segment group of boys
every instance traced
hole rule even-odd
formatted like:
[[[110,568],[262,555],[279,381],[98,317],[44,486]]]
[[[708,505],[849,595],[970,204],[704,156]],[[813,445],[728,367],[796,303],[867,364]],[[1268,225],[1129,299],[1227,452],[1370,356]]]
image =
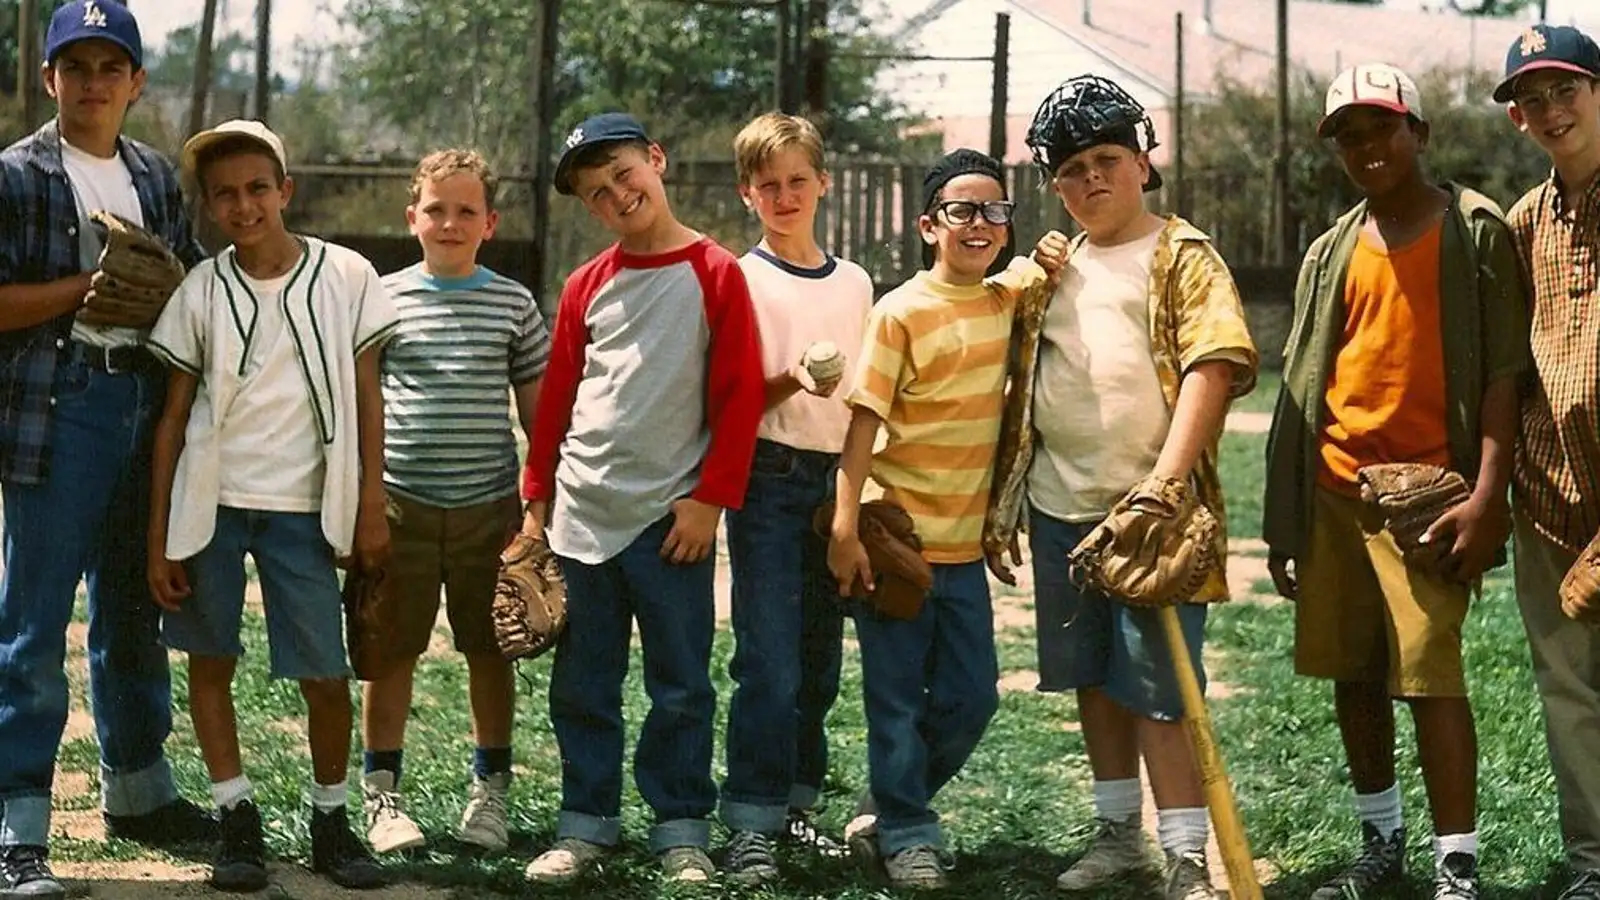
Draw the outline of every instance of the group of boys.
[[[752,885],[777,878],[779,841],[845,853],[812,823],[829,761],[824,721],[839,692],[843,614],[853,615],[861,654],[870,783],[843,837],[895,887],[939,888],[949,875],[934,795],[961,770],[999,706],[989,576],[1011,583],[1019,530],[1030,534],[1042,690],[1077,692],[1099,832],[1058,886],[1088,891],[1150,867],[1140,823],[1141,758],[1154,794],[1168,900],[1210,899],[1206,813],[1158,614],[1076,586],[1066,555],[1131,489],[1153,479],[1223,514],[1216,448],[1229,401],[1253,389],[1258,359],[1230,271],[1205,234],[1182,218],[1151,214],[1153,126],[1138,101],[1104,78],[1069,78],[1039,106],[1027,143],[1080,235],[1048,234],[1017,257],[1005,170],[976,150],[950,152],[927,172],[917,226],[925,269],[875,303],[868,274],[817,245],[813,219],[830,183],[816,127],[776,112],[753,120],[733,142],[740,197],[761,222],[763,239],[740,259],[675,218],[665,195],[666,152],[632,116],[607,112],[572,130],[553,176],[617,241],[568,276],[549,330],[528,290],[476,261],[497,226],[495,176],[477,153],[441,150],[418,165],[405,215],[424,260],[384,278],[354,251],[289,231],[282,216],[295,191],[282,141],[259,122],[231,121],[189,139],[180,162],[229,246],[209,259],[193,238],[173,165],[120,131],[145,82],[138,25],[121,4],[76,0],[55,12],[45,43],[45,76],[59,115],[0,157],[0,350],[6,358],[0,452],[6,518],[0,643],[0,897],[63,897],[47,862],[51,784],[66,713],[65,636],[79,579],[88,583],[90,681],[108,834],[158,844],[215,843],[214,886],[244,892],[267,886],[262,818],[242,762],[232,695],[249,553],[260,576],[272,675],[297,680],[308,709],[312,867],[347,888],[386,883],[375,857],[426,842],[402,801],[403,742],[416,661],[428,648],[442,588],[455,645],[467,658],[475,753],[458,838],[490,852],[506,849],[515,690],[488,613],[500,552],[516,529],[546,541],[560,561],[570,608],[552,667],[548,709],[563,765],[555,844],[526,866],[530,881],[565,882],[597,868],[620,842],[625,680],[636,623],[650,705],[635,747],[634,780],[654,819],[648,842],[670,881],[709,881],[712,814],[727,828],[720,872]],[[1573,879],[1565,899],[1600,898],[1600,784],[1582,756],[1600,720],[1594,631],[1559,612],[1557,585],[1600,526],[1600,352],[1591,311],[1600,282],[1600,50],[1577,30],[1539,25],[1513,44],[1496,100],[1553,161],[1553,174],[1504,217],[1487,197],[1429,179],[1420,161],[1430,136],[1414,83],[1395,67],[1362,64],[1337,76],[1319,126],[1365,199],[1307,251],[1268,452],[1264,534],[1277,589],[1297,601],[1296,671],[1331,680],[1365,841],[1359,857],[1314,897],[1366,897],[1402,875],[1406,842],[1393,761],[1394,698],[1411,706],[1434,824],[1436,898],[1476,898],[1475,733],[1459,653],[1470,589],[1514,533],[1517,583],[1545,713]],[[77,321],[102,242],[88,214],[117,212],[164,238],[191,270],[153,328]],[[346,813],[352,723],[338,567],[385,571],[396,587],[396,667],[364,686],[364,844]],[[1429,531],[1443,562],[1434,570],[1412,565],[1357,498],[1361,467],[1396,460],[1436,463],[1469,477],[1473,494]],[[933,583],[910,618],[878,611],[861,518],[868,483],[913,520]],[[726,510],[736,644],[723,785],[714,783],[713,590],[716,536]],[[167,647],[188,653],[189,706],[216,813],[179,798],[162,747],[172,726]],[[1207,603],[1228,593],[1220,571],[1178,615],[1199,680]],[[995,482],[1001,433],[1030,435],[1021,463]],[[844,365],[820,379],[807,363],[824,344],[843,349]],[[530,439],[520,474],[511,413]]]

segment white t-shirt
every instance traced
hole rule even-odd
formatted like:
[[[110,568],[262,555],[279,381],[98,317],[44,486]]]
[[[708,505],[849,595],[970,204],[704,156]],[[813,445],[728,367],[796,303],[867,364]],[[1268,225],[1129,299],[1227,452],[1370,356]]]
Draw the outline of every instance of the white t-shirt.
[[[222,458],[229,461],[220,471],[219,498],[221,505],[245,509],[284,512],[315,512],[320,510],[325,456],[293,342],[288,336],[283,308],[283,290],[298,263],[283,275],[263,282],[244,274],[240,281],[255,299],[256,321],[243,365],[238,394],[223,418],[219,436]],[[273,448],[271,453],[260,452],[266,446]]]
[[[1045,316],[1032,419],[1041,439],[1029,473],[1028,495],[1031,505],[1050,516],[1070,522],[1087,522],[1104,516],[1133,483],[1150,472],[1158,458],[1170,426],[1170,415],[1155,367],[1149,336],[1149,291],[1154,252],[1161,233],[1159,229],[1145,237],[1107,248],[1085,242],[1074,252]]]
[[[843,398],[854,377],[855,359],[862,345],[866,319],[873,302],[873,286],[870,276],[858,264],[829,256],[819,268],[809,269],[785,261],[758,245],[739,260],[749,287],[761,341],[764,377],[771,378],[797,363],[807,348],[818,340],[835,342],[846,362],[840,386],[830,398],[820,398],[802,390],[777,406],[766,411],[759,426],[758,437],[800,449],[838,454],[842,449],[851,414]]]
[[[85,272],[97,268],[102,242],[95,228],[91,226],[88,217],[94,211],[105,210],[119,215],[143,227],[143,214],[132,176],[120,154],[104,159],[88,153],[62,140],[62,159],[77,207],[79,223],[80,264]],[[144,338],[139,329],[105,326],[90,326],[74,321],[71,336],[76,340],[95,346],[119,346],[137,344]]]

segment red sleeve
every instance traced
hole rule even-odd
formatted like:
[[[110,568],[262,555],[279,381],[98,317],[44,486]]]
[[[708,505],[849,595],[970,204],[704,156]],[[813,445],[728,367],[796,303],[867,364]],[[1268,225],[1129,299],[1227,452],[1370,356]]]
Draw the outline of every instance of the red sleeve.
[[[521,494],[525,501],[547,501],[552,498],[559,448],[570,427],[577,389],[582,376],[585,352],[589,337],[585,319],[591,300],[616,271],[615,254],[609,253],[573,273],[564,286],[559,302],[552,333],[550,354],[536,406],[534,427],[521,480]]]
[[[747,282],[733,255],[712,243],[707,252],[696,259],[695,265],[702,287],[710,335],[707,380],[706,419],[710,434],[709,446],[701,469],[701,480],[693,495],[696,500],[728,509],[741,509],[746,492],[758,428],[765,409],[764,380],[757,326]]]

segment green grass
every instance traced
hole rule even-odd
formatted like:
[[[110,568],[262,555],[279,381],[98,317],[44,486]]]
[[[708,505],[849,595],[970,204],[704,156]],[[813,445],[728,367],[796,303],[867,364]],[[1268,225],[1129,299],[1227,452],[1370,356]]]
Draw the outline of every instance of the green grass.
[[[1263,369],[1258,372],[1257,383],[1252,392],[1234,402],[1230,408],[1234,411],[1272,413],[1281,382],[1281,372]]]

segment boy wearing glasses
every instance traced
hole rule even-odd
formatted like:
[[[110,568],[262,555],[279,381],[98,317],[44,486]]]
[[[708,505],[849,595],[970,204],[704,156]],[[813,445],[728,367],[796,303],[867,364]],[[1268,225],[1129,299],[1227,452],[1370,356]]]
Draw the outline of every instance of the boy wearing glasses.
[[[1230,272],[1205,235],[1184,220],[1147,212],[1142,196],[1163,183],[1147,157],[1156,140],[1143,108],[1118,85],[1102,78],[1084,75],[1064,82],[1039,106],[1026,140],[1069,215],[1082,227],[1040,322],[1032,400],[1012,407],[1036,436],[1032,459],[1012,468],[1023,478],[1035,579],[1040,691],[1076,691],[1091,766],[1098,833],[1089,851],[1057,879],[1062,890],[1089,891],[1150,866],[1140,825],[1139,756],[1145,760],[1159,813],[1159,837],[1166,854],[1164,896],[1189,900],[1214,897],[1204,856],[1209,824],[1201,786],[1181,720],[1182,705],[1162,628],[1154,610],[1132,608],[1116,598],[1077,589],[1068,577],[1068,554],[1136,483],[1152,475],[1185,481],[1222,522],[1223,507],[1216,467],[1217,442],[1228,401],[1254,387],[1257,357]],[[1178,610],[1197,677],[1203,681],[1201,642],[1207,607],[1195,602]],[[1226,597],[1227,588],[1219,570],[1197,598],[1205,602]],[[1020,508],[996,513],[1008,532],[1022,513]],[[1226,554],[1226,537],[1218,534],[1217,552]]]
[[[1499,208],[1477,192],[1431,181],[1421,161],[1430,135],[1413,80],[1390,65],[1366,64],[1341,72],[1329,87],[1318,136],[1330,140],[1345,170],[1365,199],[1309,247],[1297,283],[1295,320],[1269,443],[1263,532],[1276,589],[1297,602],[1295,660],[1298,674],[1331,680],[1364,843],[1354,862],[1312,895],[1315,900],[1365,896],[1403,878],[1406,838],[1394,761],[1394,699],[1410,706],[1433,821],[1435,899],[1477,898],[1476,737],[1461,661],[1461,635],[1472,583],[1495,563],[1509,531],[1508,485],[1515,428],[1516,383],[1526,359],[1527,326],[1521,276]],[[1440,563],[1426,567],[1406,562],[1388,529],[1361,501],[1357,473],[1366,464],[1413,461],[1451,468],[1476,485],[1470,498],[1433,524],[1425,538],[1439,547]]]
[[[886,619],[864,605],[856,610],[868,728],[869,779],[877,818],[853,823],[852,848],[870,860],[881,854],[888,877],[896,888],[938,888],[947,882],[938,815],[930,806],[931,797],[961,769],[997,708],[997,668],[990,597],[981,542],[1007,374],[1007,353],[1014,310],[1025,293],[1044,286],[1048,274],[1037,262],[1019,257],[992,278],[990,273],[1013,245],[1011,213],[1000,163],[977,151],[961,149],[939,160],[925,176],[923,212],[918,219],[926,268],[883,298],[871,311],[847,402],[853,408],[836,479],[837,502],[827,562],[845,595],[858,577],[870,592],[874,576],[857,529],[863,483],[869,474],[884,490],[884,498],[910,513],[935,578],[916,619]],[[885,446],[873,453],[880,425],[888,432]]]
[[[1557,787],[1564,847],[1577,876],[1561,897],[1568,900],[1600,899],[1600,773],[1590,759],[1600,742],[1600,637],[1590,623],[1564,617],[1556,594],[1563,577],[1600,530],[1600,442],[1594,424],[1600,413],[1600,268],[1600,84],[1600,52],[1594,40],[1573,28],[1534,25],[1509,47],[1505,80],[1495,89],[1494,100],[1508,102],[1511,121],[1552,159],[1552,176],[1526,194],[1509,213],[1512,236],[1531,277],[1532,305],[1531,348],[1536,375],[1521,396],[1520,428],[1513,477],[1516,590],[1530,645],[1545,717],[1549,750]],[[1588,597],[1588,616],[1600,605],[1600,597]]]

